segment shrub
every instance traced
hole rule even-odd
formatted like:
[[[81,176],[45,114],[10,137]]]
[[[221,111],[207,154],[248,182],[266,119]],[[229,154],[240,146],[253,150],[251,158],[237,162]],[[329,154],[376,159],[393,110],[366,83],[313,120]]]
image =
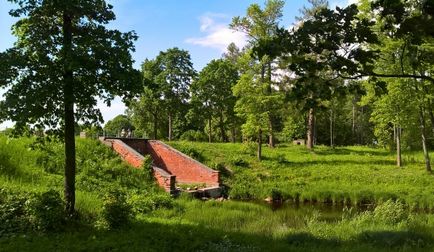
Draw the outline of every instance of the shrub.
[[[247,141],[249,142],[245,142],[242,144],[241,151],[242,154],[246,154],[251,156],[255,156],[256,154],[257,148],[257,144],[255,142]]]
[[[202,153],[191,147],[184,146],[176,148],[179,150],[179,151],[200,162],[202,162],[204,161],[204,157],[203,157]]]
[[[53,174],[62,174],[64,167],[64,157],[63,146],[55,139],[53,140],[49,138],[37,138],[29,147],[35,150],[38,154],[36,161],[38,165],[42,166],[45,172]]]
[[[130,225],[133,214],[131,205],[127,203],[125,194],[118,190],[106,194],[104,198],[103,203],[102,213],[101,213],[103,221],[107,228],[112,229],[117,229],[130,226]]]
[[[28,218],[26,214],[25,205],[27,199],[24,195],[19,195],[10,191],[4,189],[0,189],[0,237],[4,235],[9,235],[20,232],[24,231],[30,227]]]
[[[64,203],[60,196],[58,192],[54,190],[50,190],[41,194],[35,195],[29,199],[26,203],[26,207],[29,214],[30,221],[35,229],[48,232],[51,231],[55,231],[59,230],[64,226],[65,220]]]
[[[273,201],[279,201],[283,200],[283,195],[280,189],[274,188],[271,191],[271,197]]]
[[[193,130],[189,130],[185,132],[180,136],[180,140],[185,141],[206,141],[208,137],[207,136],[204,132],[198,130],[198,131]]]
[[[149,213],[155,210],[163,208],[167,209],[171,209],[174,207],[175,203],[171,196],[167,194],[154,194],[148,195],[134,194],[129,197],[128,202],[132,207],[133,211],[136,213],[144,214]]]
[[[233,165],[243,167],[248,167],[249,165],[247,161],[245,160],[240,156],[235,156],[231,158],[230,163]]]
[[[233,171],[232,171],[226,167],[224,163],[218,162],[219,163],[214,162],[210,164],[209,167],[220,172],[220,175],[224,177],[228,177],[232,176]]]

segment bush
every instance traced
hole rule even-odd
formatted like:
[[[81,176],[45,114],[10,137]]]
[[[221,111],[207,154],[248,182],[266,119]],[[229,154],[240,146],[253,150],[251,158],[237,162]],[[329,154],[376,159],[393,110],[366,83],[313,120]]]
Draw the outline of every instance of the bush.
[[[180,140],[185,141],[207,141],[208,137],[207,136],[204,132],[198,130],[198,131],[193,130],[189,130],[185,132],[180,136]]]
[[[204,157],[203,157],[202,153],[201,153],[195,149],[191,147],[183,146],[181,147],[176,148],[181,152],[196,160],[200,162],[202,162],[204,161]]]
[[[146,195],[134,194],[129,197],[128,202],[132,207],[133,211],[136,213],[144,214],[149,213],[155,210],[163,208],[168,209],[172,209],[175,205],[174,201],[170,195],[166,194],[158,194]]]
[[[249,142],[245,142],[242,144],[241,151],[242,154],[246,154],[251,156],[255,156],[257,151],[257,144],[255,142],[247,141]]]
[[[28,217],[26,214],[25,204],[28,199],[22,195],[17,194],[6,190],[1,188],[0,193],[0,238],[4,235],[9,235],[27,230],[30,227]]]
[[[243,167],[247,167],[249,166],[248,162],[244,160],[241,156],[235,156],[231,158],[230,163],[233,165]]]
[[[218,162],[219,163],[214,162],[210,164],[209,167],[220,172],[220,175],[224,177],[228,177],[232,176],[233,172],[234,171],[232,171],[226,167],[224,163]]]
[[[271,191],[271,197],[273,201],[279,201],[283,200],[283,195],[280,189],[274,188]]]
[[[47,232],[52,231],[56,231],[60,230],[64,226],[65,220],[64,203],[60,196],[58,192],[53,190],[50,190],[46,192],[41,194],[35,195],[28,200],[26,204],[26,207],[29,214],[30,221],[32,225],[35,229]]]
[[[117,190],[106,194],[104,198],[103,203],[102,213],[101,213],[103,221],[107,228],[112,229],[117,229],[129,226],[131,222],[133,215],[132,209],[131,205],[127,203],[125,194],[122,192]]]

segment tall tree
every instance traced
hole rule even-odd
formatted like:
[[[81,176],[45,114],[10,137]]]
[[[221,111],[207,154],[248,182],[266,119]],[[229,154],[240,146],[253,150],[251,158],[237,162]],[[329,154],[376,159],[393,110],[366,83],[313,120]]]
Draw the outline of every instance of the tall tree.
[[[304,20],[298,27],[294,27],[292,31],[282,29],[276,37],[277,43],[281,44],[282,51],[288,63],[288,70],[294,74],[295,78],[290,84],[291,96],[302,105],[303,110],[308,111],[308,122],[307,147],[313,149],[315,109],[319,107],[322,101],[326,101],[332,98],[334,94],[342,93],[348,87],[348,83],[336,80],[356,75],[361,69],[365,69],[373,60],[374,52],[365,49],[356,45],[366,43],[377,43],[377,37],[371,30],[372,22],[358,17],[358,11],[356,5],[351,5],[345,8],[332,10],[322,7],[317,9],[309,18]]]
[[[173,126],[174,118],[180,114],[182,108],[190,97],[189,90],[190,85],[196,77],[196,72],[191,61],[190,55],[187,51],[176,48],[172,48],[164,52],[160,52],[156,59],[160,73],[155,78],[155,82],[161,91],[167,111],[168,117],[168,139],[170,142],[173,138]]]
[[[123,130],[133,130],[135,129],[131,122],[130,118],[127,117],[129,116],[123,115],[119,115],[114,118],[113,119],[108,121],[104,126],[104,130],[106,134],[113,136],[113,135],[117,136]]]
[[[132,42],[138,38],[133,32],[123,33],[117,30],[109,30],[104,26],[116,18],[111,6],[102,0],[84,1],[75,0],[67,1],[37,1],[10,0],[19,5],[18,9],[9,11],[12,16],[21,18],[12,28],[17,40],[13,47],[0,55],[1,66],[0,87],[6,88],[5,99],[0,105],[5,118],[16,122],[16,128],[21,129],[29,124],[44,128],[56,129],[63,134],[65,145],[65,180],[64,189],[66,204],[66,209],[69,214],[74,213],[75,197],[75,149],[74,126],[77,121],[96,123],[103,121],[100,111],[96,107],[98,97],[109,105],[116,94],[127,97],[135,90],[136,84],[140,83],[140,75],[132,67],[131,51],[135,49]]]
[[[238,73],[237,69],[230,61],[220,59],[218,60],[213,60],[200,72],[197,80],[191,85],[192,103],[197,104],[200,114],[205,115],[208,122],[209,138],[210,143],[212,139],[211,131],[212,125],[212,117],[217,118],[221,139],[222,141],[227,142],[228,138],[226,134],[226,127],[234,122],[231,122],[236,98],[232,94],[232,88],[236,83],[238,79]]]
[[[260,71],[260,79],[263,83],[267,83],[268,87],[266,91],[270,96],[274,96],[272,82],[272,70],[273,60],[277,57],[277,53],[269,43],[275,35],[278,27],[278,23],[282,16],[283,7],[285,2],[281,0],[267,0],[263,9],[257,4],[253,4],[248,7],[246,17],[234,17],[230,26],[232,29],[243,32],[249,37],[249,43],[251,47],[256,47],[256,50],[252,51],[257,61],[257,63],[261,65]],[[268,110],[268,118],[269,146],[274,148],[274,137],[273,122],[275,109],[271,106]]]
[[[145,59],[145,60],[142,64],[143,89],[138,98],[131,101],[129,108],[133,122],[142,134],[148,137],[151,135],[153,139],[158,139],[158,131],[162,121],[164,122],[164,118],[166,113],[165,102],[163,96],[161,87],[156,80],[156,78],[162,71],[157,61]]]

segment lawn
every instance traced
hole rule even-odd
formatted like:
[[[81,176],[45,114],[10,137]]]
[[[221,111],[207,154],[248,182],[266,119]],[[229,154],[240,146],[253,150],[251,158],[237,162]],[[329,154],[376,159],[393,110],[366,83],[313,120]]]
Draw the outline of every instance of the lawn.
[[[380,203],[369,211],[362,211],[354,207],[336,207],[331,218],[328,212],[317,206],[298,208],[286,207],[274,210],[267,204],[234,200],[218,201],[214,200],[202,201],[183,195],[176,199],[169,197],[152,183],[143,170],[136,170],[122,162],[110,149],[94,140],[77,139],[77,216],[65,220],[60,228],[55,230],[40,230],[33,225],[35,216],[28,212],[29,204],[21,204],[22,212],[11,208],[15,195],[21,195],[27,203],[35,196],[52,189],[62,193],[62,144],[53,142],[40,146],[35,146],[34,139],[22,138],[12,140],[0,135],[0,251],[7,251],[295,251],[432,251],[434,247],[434,215],[414,212],[404,202],[386,201]],[[300,194],[299,198],[314,200],[315,193],[327,187],[329,193],[339,193],[351,195],[359,188],[373,193],[372,199],[380,199],[377,195],[396,195],[405,200],[420,189],[428,192],[418,194],[425,203],[431,200],[428,190],[432,190],[432,177],[425,174],[418,154],[406,154],[407,167],[399,169],[393,166],[393,156],[386,151],[359,147],[332,150],[320,146],[313,154],[299,147],[281,146],[273,150],[264,148],[265,160],[260,164],[249,154],[249,149],[240,144],[215,144],[175,142],[171,144],[204,160],[208,165],[232,170],[224,176],[224,182],[230,186],[229,197],[243,199],[262,199],[272,191],[280,193],[287,199],[295,199],[293,195]],[[109,227],[104,224],[104,209],[108,208],[106,198],[114,189],[123,191],[127,199],[126,204],[132,207],[132,215],[128,225],[120,227]],[[15,223],[19,217],[18,223],[30,224],[12,228],[7,223]],[[419,206],[421,201],[412,201]],[[15,217],[9,213],[19,213]],[[400,191],[408,191],[407,195]]]
[[[224,182],[230,187],[229,196],[235,199],[257,199],[261,200],[274,195],[280,196],[284,199],[299,202],[320,202],[338,205],[355,205],[377,203],[390,199],[398,199],[415,208],[434,210],[434,175],[425,172],[423,156],[421,152],[407,152],[403,153],[404,167],[400,168],[396,167],[394,154],[386,150],[359,146],[351,147],[338,147],[334,149],[324,146],[317,146],[313,152],[308,151],[304,146],[282,145],[274,149],[263,148],[263,162],[258,162],[255,157],[255,147],[243,144],[217,143],[172,142],[171,145],[201,159],[207,165],[222,171]]]

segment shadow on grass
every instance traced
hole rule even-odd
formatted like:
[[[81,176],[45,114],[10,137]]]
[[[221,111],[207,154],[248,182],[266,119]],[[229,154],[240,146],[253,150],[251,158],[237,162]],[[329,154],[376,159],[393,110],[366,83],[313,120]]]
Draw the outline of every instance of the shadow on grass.
[[[100,231],[87,227],[60,233],[42,235],[30,234],[6,238],[0,238],[0,246],[3,251],[136,251],[295,251],[376,251],[409,249],[418,251],[426,249],[433,245],[433,238],[409,232],[365,232],[349,241],[344,241],[333,238],[319,238],[307,233],[301,233],[289,234],[280,238],[273,238],[269,236],[236,232],[227,232],[223,230],[208,228],[203,226],[175,223],[166,224],[149,222],[138,222],[128,229],[108,231]]]
[[[359,150],[351,149],[343,147],[339,147],[339,148],[332,149],[334,148],[320,149],[314,149],[313,153],[317,154],[318,155],[350,155],[371,156],[379,156],[383,157],[392,155],[390,153],[386,151],[382,151],[378,150],[379,151],[371,150]]]
[[[365,166],[370,165],[395,166],[397,161],[391,160],[372,160],[366,159],[344,160],[309,160],[299,161],[293,162],[295,161],[286,160],[282,162],[276,157],[264,157],[263,160],[268,161],[274,162],[282,166],[280,168],[309,167],[311,166],[316,167],[323,165],[328,166],[334,166],[338,168],[346,166],[351,167],[355,165],[363,165]]]

